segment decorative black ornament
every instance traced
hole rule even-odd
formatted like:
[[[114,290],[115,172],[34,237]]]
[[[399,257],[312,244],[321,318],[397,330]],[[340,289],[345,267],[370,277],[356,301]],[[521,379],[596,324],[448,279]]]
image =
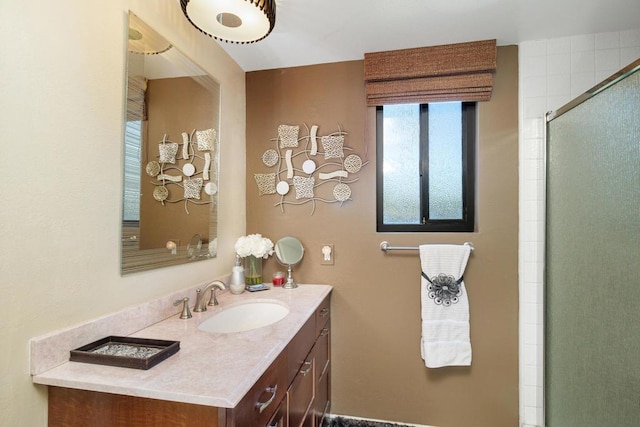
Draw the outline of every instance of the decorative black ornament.
[[[458,302],[459,301],[459,297],[462,291],[461,286],[463,280],[463,276],[456,280],[453,276],[441,273],[430,278],[423,272],[422,275],[428,282],[427,289],[429,298],[434,300],[437,305],[442,305],[447,307]]]

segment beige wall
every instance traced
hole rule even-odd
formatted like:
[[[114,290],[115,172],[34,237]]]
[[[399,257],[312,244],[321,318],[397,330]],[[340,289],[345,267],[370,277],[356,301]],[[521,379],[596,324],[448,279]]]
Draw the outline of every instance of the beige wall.
[[[0,17],[0,38],[4,41],[0,63],[0,128],[2,132],[2,168],[0,222],[0,308],[0,426],[46,426],[46,389],[31,383],[28,366],[28,340],[33,337],[195,285],[213,277],[228,273],[233,263],[233,242],[245,231],[245,151],[245,74],[215,42],[191,27],[184,18],[176,1],[159,2],[118,0],[56,1],[39,0],[34,2],[2,2]],[[120,276],[120,233],[122,178],[122,120],[123,116],[126,15],[129,8],[220,81],[222,107],[220,137],[222,157],[220,231],[220,251],[218,259],[131,275],[124,278]]]
[[[518,158],[517,47],[499,47],[494,93],[491,101],[480,105],[479,112],[477,232],[473,233],[375,233],[375,109],[364,107],[363,63],[359,61],[247,73],[247,231],[261,233],[274,240],[289,234],[300,238],[306,249],[305,257],[295,273],[298,282],[334,284],[332,324],[333,413],[370,418],[450,427],[461,426],[512,427],[518,425],[518,282],[517,274]],[[262,152],[272,147],[278,124],[318,124],[321,131],[334,131],[339,123],[348,134],[345,142],[370,162],[358,175],[361,180],[351,185],[353,199],[342,206],[319,203],[313,216],[309,205],[287,206],[284,213],[273,206],[278,197],[259,196],[252,174],[270,172],[261,162]],[[476,249],[470,260],[465,276],[470,302],[473,363],[471,367],[426,369],[420,355],[420,269],[417,253],[382,253],[378,247],[383,239],[394,245],[417,245],[423,243],[453,243],[474,242]],[[320,266],[321,246],[327,243],[335,244],[335,266]],[[265,263],[267,278],[279,267],[273,258]]]

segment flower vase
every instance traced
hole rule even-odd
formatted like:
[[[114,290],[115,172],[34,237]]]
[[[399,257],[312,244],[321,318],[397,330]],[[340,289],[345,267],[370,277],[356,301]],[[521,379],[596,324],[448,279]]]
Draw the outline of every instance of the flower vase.
[[[263,284],[263,280],[262,269],[263,258],[259,258],[251,255],[244,257],[245,282],[247,286],[259,284]]]

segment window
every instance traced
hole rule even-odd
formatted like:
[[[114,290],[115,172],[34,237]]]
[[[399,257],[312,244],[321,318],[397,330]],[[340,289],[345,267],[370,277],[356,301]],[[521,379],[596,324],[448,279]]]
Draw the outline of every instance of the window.
[[[124,188],[123,221],[134,224],[140,221],[140,198],[141,188],[140,184],[141,166],[142,121],[138,120],[126,121],[125,129],[124,146],[125,152],[124,159]]]
[[[440,102],[426,104],[402,104],[378,106],[376,119],[377,125],[377,231],[383,232],[474,232],[476,102]]]

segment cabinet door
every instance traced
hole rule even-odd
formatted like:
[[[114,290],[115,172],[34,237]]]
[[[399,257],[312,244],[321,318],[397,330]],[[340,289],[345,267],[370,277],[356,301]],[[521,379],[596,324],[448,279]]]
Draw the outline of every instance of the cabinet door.
[[[280,404],[277,409],[275,413],[269,421],[265,427],[288,427],[288,415],[287,411],[288,407],[288,398],[285,394],[285,397]]]
[[[49,386],[48,391],[48,426],[76,427],[97,426],[125,426],[148,427],[171,426],[208,427],[224,426],[224,410],[209,406],[199,405],[99,392]]]
[[[304,362],[288,391],[289,407],[289,427],[299,427],[303,425],[312,405],[314,396],[314,358],[310,355]]]
[[[328,414],[330,409],[330,366],[328,366],[324,374],[320,378],[316,387],[316,394],[314,404],[314,415],[316,420],[315,427],[322,427],[325,418]]]
[[[313,414],[311,410],[303,422],[302,427],[315,427],[315,423],[314,425],[315,419]]]
[[[321,331],[313,350],[316,366],[316,386],[315,399],[313,409],[316,427],[321,427],[325,415],[328,411],[330,406],[330,323],[328,320],[324,327]]]

